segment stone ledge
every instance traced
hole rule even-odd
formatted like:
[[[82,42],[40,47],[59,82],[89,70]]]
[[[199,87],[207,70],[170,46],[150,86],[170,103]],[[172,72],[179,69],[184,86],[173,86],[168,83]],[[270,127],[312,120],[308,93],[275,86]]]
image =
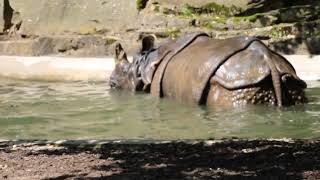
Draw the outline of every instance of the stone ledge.
[[[51,57],[47,56],[41,57],[6,56],[5,56],[0,56],[0,76],[7,78],[11,78],[23,80],[57,81],[106,81],[109,77],[114,67],[114,63],[113,59],[108,57],[104,58],[81,58],[59,57]],[[320,81],[320,56],[296,55],[286,55],[285,57],[290,61],[295,68],[299,77],[307,81]]]

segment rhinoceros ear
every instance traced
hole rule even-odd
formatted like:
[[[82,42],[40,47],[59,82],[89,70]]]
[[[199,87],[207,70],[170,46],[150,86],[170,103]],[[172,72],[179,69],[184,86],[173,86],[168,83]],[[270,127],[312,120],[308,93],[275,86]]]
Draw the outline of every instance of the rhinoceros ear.
[[[127,56],[125,52],[120,43],[117,43],[115,47],[115,55],[114,59],[116,63],[118,63],[122,61],[129,62],[127,58]]]
[[[155,44],[156,37],[154,36],[156,35],[149,35],[145,37],[142,39],[142,48],[141,50],[142,52],[149,51],[154,48]]]

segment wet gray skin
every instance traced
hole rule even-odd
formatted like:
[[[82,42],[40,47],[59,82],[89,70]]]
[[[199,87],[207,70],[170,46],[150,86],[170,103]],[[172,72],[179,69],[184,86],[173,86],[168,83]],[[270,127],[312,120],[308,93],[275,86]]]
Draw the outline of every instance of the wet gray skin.
[[[110,79],[111,87],[117,89],[128,89],[132,91],[145,91],[157,97],[166,97],[187,104],[192,104],[207,105],[211,107],[222,106],[226,107],[235,106],[241,106],[249,104],[259,104],[276,105],[280,107],[305,103],[308,101],[305,93],[306,83],[297,76],[295,71],[291,64],[283,57],[267,48],[260,40],[252,37],[238,37],[222,40],[211,39],[205,33],[194,33],[196,34],[187,35],[176,40],[169,40],[164,42],[158,46],[154,45],[154,40],[151,35],[143,39],[141,51],[135,56],[132,63],[128,62],[126,54],[119,43],[116,47],[115,58],[116,66]]]

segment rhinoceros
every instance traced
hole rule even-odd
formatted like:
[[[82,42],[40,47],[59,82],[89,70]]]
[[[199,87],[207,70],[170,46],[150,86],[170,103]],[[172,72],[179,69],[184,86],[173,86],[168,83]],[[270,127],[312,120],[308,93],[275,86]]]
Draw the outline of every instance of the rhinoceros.
[[[283,56],[271,50],[260,40],[254,37],[242,36],[225,39],[216,39],[210,38],[206,33],[191,33],[183,36],[177,39],[168,39],[158,45],[155,44],[155,36],[149,35],[142,39],[142,48],[133,58],[132,62],[128,61],[127,56],[120,43],[115,46],[115,60],[116,64],[109,81],[111,88],[118,89],[127,89],[133,91],[144,91],[151,94],[156,97],[166,97],[177,100],[182,103],[215,106],[241,106],[249,104],[263,104],[279,106],[285,106],[299,104],[307,102],[305,94],[306,83],[298,77],[294,68]]]

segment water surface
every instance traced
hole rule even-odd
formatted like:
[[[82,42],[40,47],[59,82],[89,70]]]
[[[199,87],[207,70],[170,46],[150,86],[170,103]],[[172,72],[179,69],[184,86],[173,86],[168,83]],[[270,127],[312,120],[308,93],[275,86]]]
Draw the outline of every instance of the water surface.
[[[62,139],[189,139],[240,137],[247,138],[255,138],[259,137],[270,138],[320,138],[320,82],[311,82],[307,94],[311,102],[306,105],[285,108],[281,110],[273,107],[259,106],[252,106],[244,108],[214,109],[196,106],[186,106],[167,99],[158,99],[142,93],[130,93],[126,91],[111,91],[106,83],[76,82],[72,83],[46,82],[31,82],[0,79],[0,139],[47,139],[51,140]]]

